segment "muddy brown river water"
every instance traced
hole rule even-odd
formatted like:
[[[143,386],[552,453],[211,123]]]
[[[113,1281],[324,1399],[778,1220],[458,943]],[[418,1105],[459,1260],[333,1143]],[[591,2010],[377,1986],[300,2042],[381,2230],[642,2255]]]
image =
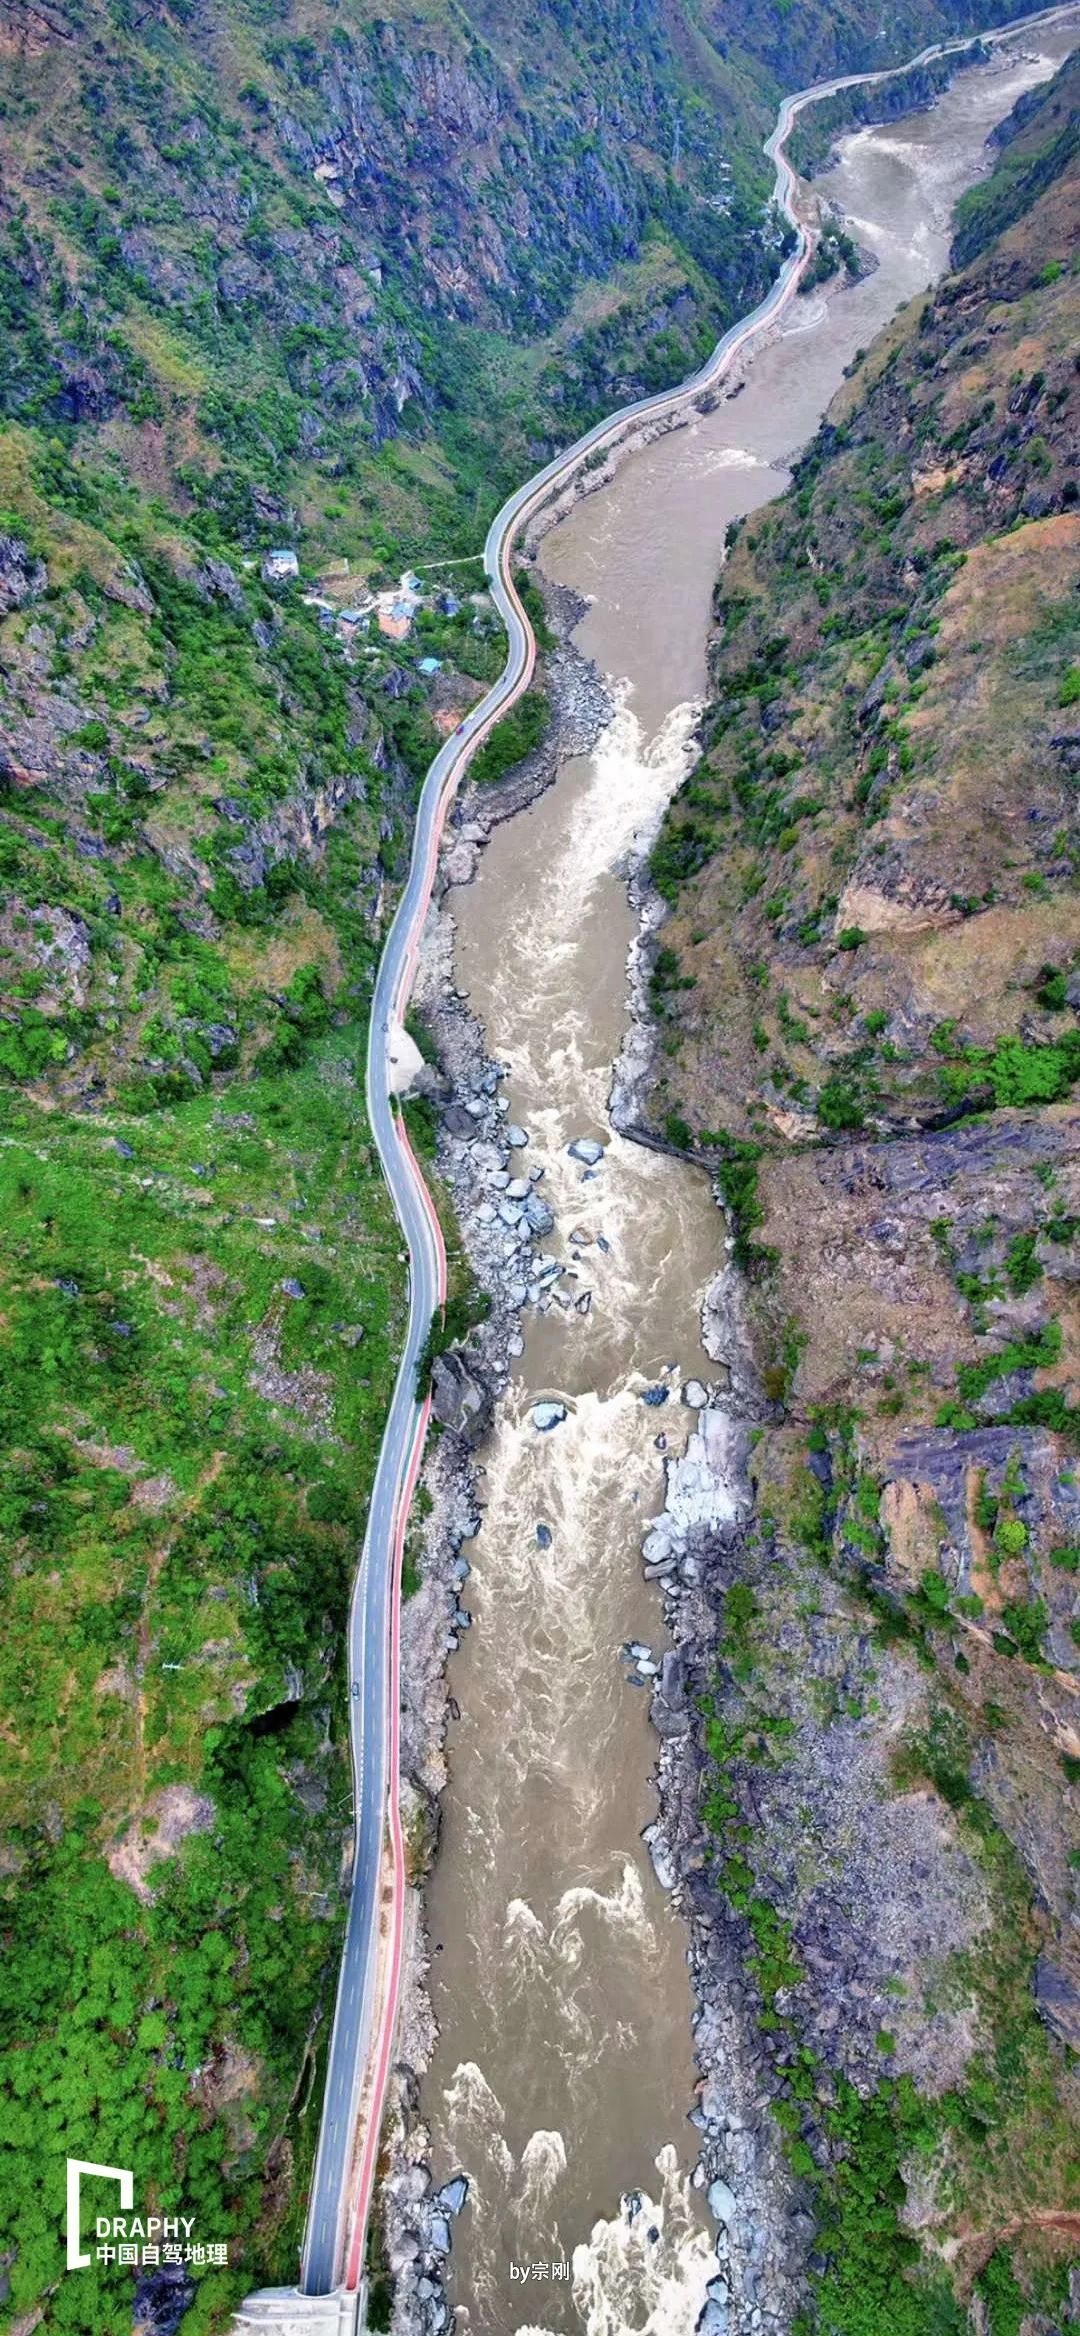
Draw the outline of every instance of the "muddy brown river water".
[[[441,1848],[428,1899],[439,2046],[424,2089],[437,2175],[467,2171],[471,2198],[455,2229],[451,2298],[470,2336],[583,2331],[594,2336],[690,2336],[712,2268],[713,2231],[693,2183],[691,2005],[684,1930],[655,1878],[640,1834],[655,1812],[647,1693],[627,1680],[626,1642],[664,1646],[659,1599],[641,1577],[640,1542],[665,1490],[659,1437],[681,1450],[692,1416],[678,1397],[683,1378],[715,1375],[700,1346],[700,1301],[723,1259],[724,1224],[699,1173],[620,1139],[607,1120],[611,1072],[627,1024],[627,955],[635,929],[625,890],[626,856],[647,841],[687,763],[702,690],[710,600],[728,522],[779,494],[855,351],[947,264],[949,216],[958,193],[987,167],[986,132],[1076,44],[1080,20],[1032,33],[958,81],[933,112],[846,139],[838,165],[816,187],[839,204],[878,268],[853,289],[797,298],[735,399],[628,458],[609,487],[584,499],[543,544],[544,569],[591,600],[576,639],[611,680],[617,712],[592,756],[570,764],[531,810],[495,831],[474,885],[453,894],[458,974],[495,1055],[510,1063],[510,1113],[530,1134],[521,1169],[538,1166],[559,1227],[545,1246],[565,1260],[580,1227],[577,1292],[592,1291],[591,1312],[528,1312],[525,1351],[484,1455],[484,1524],[470,1551],[472,1629],[453,1658],[451,1685],[462,1715],[452,1728]],[[538,1434],[530,1406],[551,1394],[570,1405],[563,1425]],[[576,1137],[599,1138],[605,1157],[591,1172],[567,1155]],[[641,1399],[657,1383],[670,1391],[661,1407]]]

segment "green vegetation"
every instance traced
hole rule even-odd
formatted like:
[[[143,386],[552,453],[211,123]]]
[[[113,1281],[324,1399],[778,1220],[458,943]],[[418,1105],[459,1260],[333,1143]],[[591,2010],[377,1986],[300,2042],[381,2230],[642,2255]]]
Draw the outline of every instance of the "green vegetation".
[[[973,2274],[989,2336],[1059,2321],[1067,2236],[1028,2227],[1032,2201],[1073,2214],[1080,2176],[1068,2054],[1034,1984],[1037,1957],[1068,1967],[1080,1762],[1061,1749],[1046,1670],[1076,1664],[1071,1450],[1080,1449],[1074,1295],[1076,877],[1070,717],[1080,640],[1075,571],[1076,117],[1076,60],[1020,109],[1002,166],[976,192],[982,236],[966,277],[945,279],[860,356],[786,497],[731,531],[718,588],[700,758],[671,805],[653,851],[652,870],[668,907],[656,1003],[663,1027],[654,1119],[715,1149],[746,1268],[765,1219],[773,1254],[742,1291],[763,1395],[748,1465],[758,1507],[738,1539],[747,1604],[726,1588],[717,1621],[718,1674],[703,1719],[708,1869],[756,1989],[761,2080],[816,2232],[799,2336],[963,2336]],[[929,1868],[910,1886],[904,1851],[861,1861],[852,1779],[862,1762],[889,1813],[867,1813],[871,1838],[937,1842],[967,1944],[939,1957],[912,1947]],[[923,2069],[939,2074],[936,2021],[957,2047],[943,2091],[922,2095]],[[881,1894],[873,1925],[846,1960],[860,1904]],[[840,2032],[823,2015],[858,1972]]]
[[[214,2326],[260,2264],[241,2238],[260,2223],[266,2147],[284,2129],[305,2163],[313,2140],[311,2113],[289,2109],[314,2021],[333,1984],[340,1925],[336,1878],[349,1775],[341,1736],[325,1737],[326,1701],[338,1705],[344,1607],[402,1314],[395,1227],[366,1147],[361,1088],[362,1030],[326,1036],[283,1088],[262,1076],[233,1084],[228,1110],[208,1095],[132,1120],[67,1120],[27,1099],[9,1106],[0,1178],[8,1242],[3,1294],[4,1707],[18,1718],[5,1743],[9,1870],[3,1888],[4,2192],[18,2243],[10,2274],[16,2309],[52,2278],[66,2154],[137,2166],[145,2197],[196,2203],[201,2222],[231,2239],[233,2266],[201,2277],[196,2325]],[[97,2267],[63,2289],[56,2327],[120,2332],[131,2316],[114,2278]],[[251,2141],[239,2147],[225,2072],[243,2069]],[[296,2224],[286,2222],[272,2258],[288,2278]],[[162,1800],[183,1781],[175,1838]],[[162,1829],[158,1864],[139,1847]]]
[[[1063,1100],[1080,1077],[1080,1033],[1070,1033],[1059,1041],[1026,1041],[1014,1036],[1001,1037],[993,1050],[970,1047],[957,1048],[955,1059],[944,1066],[941,1075],[943,1089],[949,1101],[980,1100],[982,1090],[988,1087],[995,1108],[1026,1107]]]
[[[470,777],[477,785],[494,785],[538,746],[545,733],[549,717],[548,702],[542,690],[532,686],[497,723],[474,757],[470,766]]]
[[[64,2156],[135,2165],[140,2196],[230,2240],[229,2270],[199,2267],[188,2336],[220,2332],[245,2288],[292,2279],[341,1929],[341,1848],[350,1805],[342,1659],[346,1601],[405,1314],[399,1236],[371,1153],[361,1090],[373,967],[408,850],[413,803],[459,677],[484,684],[501,658],[493,616],[469,597],[486,524],[508,484],[614,400],[680,376],[764,289],[784,238],[762,239],[764,60],[792,82],[832,54],[836,27],[818,0],[770,14],[748,0],[719,43],[690,11],[645,9],[632,43],[605,8],[369,13],[307,0],[301,27],[257,0],[220,0],[210,43],[190,6],[75,0],[11,52],[0,110],[0,988],[0,1383],[4,1706],[0,2057],[6,2299],[17,2320],[72,2336],[127,2336],[131,2283],[101,2268],[56,2285]],[[759,1092],[841,1136],[882,1115],[979,1108],[1061,1099],[1077,1077],[1070,1035],[985,1021],[997,1043],[934,1054],[931,1079],[884,1036],[903,1020],[858,993],[874,950],[836,916],[857,855],[897,783],[919,784],[943,616],[980,529],[913,502],[912,463],[946,465],[931,374],[956,320],[931,308],[888,393],[912,411],[910,443],[845,422],[799,466],[796,525],[772,517],[734,551],[716,709],[653,857],[658,882],[678,911],[689,884],[731,881],[719,921],[734,933]],[[910,2296],[894,2213],[909,2106],[884,2088],[828,2156],[806,2056],[784,2092],[792,2170],[819,2185],[835,2329],[851,2328],[859,2216],[878,2232],[877,2279]],[[751,1861],[733,1770],[784,1753],[784,1721],[714,1714],[707,1816],[763,2013],[789,2039],[801,1967],[790,1923]],[[1000,529],[1059,488],[1063,405],[1054,354],[1011,386]],[[852,1453],[852,1413],[829,1497],[811,1477],[794,1531],[807,1549],[871,1571],[884,1561],[880,1473]],[[1074,699],[1073,605],[1042,558],[1046,605],[1019,611],[1013,666],[1031,738]],[[456,579],[465,607],[426,607],[408,641],[336,642],[332,608],[411,564]],[[714,1153],[742,1264],[771,1292],[775,1256],[757,1245],[765,1122],[758,1116],[697,1140]],[[986,2015],[1007,2082],[1064,2159],[1007,1937],[991,1958],[1014,2024]],[[1013,895],[1029,918],[1076,873],[1058,818],[1019,830]],[[761,1593],[737,1584],[724,1610],[732,1679],[752,1688],[769,1634]],[[540,742],[547,707],[533,689],[475,758],[488,784]],[[1024,333],[1068,299],[1073,279],[1046,235],[1025,293]],[[1049,1330],[965,1367],[971,1404],[1005,1371],[1052,1364]],[[476,1320],[476,1297],[451,1241],[451,1290],[423,1364]],[[656,967],[674,1048],[691,971],[676,923]],[[777,1302],[774,1399],[787,1406],[802,1358],[800,1321]],[[1046,1625],[1038,1597],[1007,1603],[998,1638],[1036,1662]],[[659,1113],[677,1143],[726,1114],[673,1087]],[[847,711],[833,735],[803,677],[819,656]],[[944,1614],[930,1567],[909,1637],[922,1653]],[[964,864],[961,916],[974,921],[1003,874]],[[1055,972],[1018,992],[1017,1016],[1065,1010]],[[1002,1268],[1013,1296],[1035,1286],[1039,1260],[1022,1235]],[[937,1743],[935,1773],[970,1821],[960,1750]],[[1016,1407],[1055,1431],[1073,1415],[1055,1387]],[[298,583],[263,574],[270,547],[295,548]],[[956,2115],[969,2153],[991,2076]],[[431,1111],[412,1103],[406,1125],[430,1158]],[[994,1562],[1010,1557],[1008,1500],[995,1516]],[[445,662],[437,690],[417,674],[422,650]],[[390,2304],[373,2254],[372,2324]]]
[[[715,595],[716,632],[699,760],[672,800],[651,854],[652,877],[672,912],[663,939],[673,961],[656,1110],[778,1150],[807,1136],[811,1118],[829,1143],[937,1124],[943,1115],[1039,1108],[1068,1099],[1080,1074],[1080,1040],[1066,1026],[1068,973],[1059,960],[1031,979],[1054,931],[1068,941],[1077,864],[1064,751],[1031,744],[1058,737],[1080,636],[1068,541],[1077,381],[1070,362],[1080,296],[1071,266],[1073,164],[1057,133],[1075,120],[1080,71],[1073,59],[1030,105],[1024,134],[1055,145],[1056,158],[1010,246],[1010,298],[999,315],[1000,261],[992,240],[964,283],[951,279],[903,313],[842,393],[785,497],[733,531]],[[906,981],[935,996],[946,949],[932,928],[942,916],[953,923],[946,954],[961,997],[978,1003],[977,1038],[957,1010],[933,1027],[908,1011]],[[950,371],[961,309],[967,338],[989,335],[986,365]],[[934,895],[933,919],[908,923],[910,906]],[[904,842],[886,814],[902,789]],[[983,951],[981,917],[993,912],[994,950]],[[999,188],[1017,144],[979,194]]]
[[[1074,68],[1062,81],[1050,104],[1040,103],[1034,91],[1019,102],[1007,127],[1002,158],[992,175],[963,193],[955,211],[953,253],[955,265],[968,266],[1005,230],[1029,211],[1042,192],[1065,173],[1080,151],[1080,134],[1075,107],[1075,91],[1080,82]],[[1043,282],[1053,282],[1055,278],[1043,272]],[[1060,267],[1052,258],[1046,267]]]

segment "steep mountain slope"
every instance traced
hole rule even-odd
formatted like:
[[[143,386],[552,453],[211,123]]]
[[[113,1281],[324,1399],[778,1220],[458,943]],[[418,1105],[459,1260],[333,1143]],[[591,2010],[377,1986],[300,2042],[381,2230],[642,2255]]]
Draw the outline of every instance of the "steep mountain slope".
[[[337,1944],[348,1795],[340,1722],[342,1616],[401,1317],[401,1255],[366,1143],[360,1072],[372,966],[404,855],[414,786],[437,737],[499,663],[488,613],[466,596],[478,569],[451,571],[462,607],[428,605],[407,639],[374,631],[343,646],[334,614],[412,561],[474,553],[500,486],[603,404],[682,372],[767,279],[776,257],[757,142],[773,101],[764,30],[708,27],[678,0],[536,8],[330,5],[329,0],[0,0],[0,1085],[3,1197],[3,1682],[4,2204],[0,2297],[20,2325],[107,2335],[130,2327],[131,2276],[112,2265],[56,2283],[64,2156],[136,2165],[142,2193],[197,2214],[199,2240],[231,2243],[231,2267],[198,2262],[187,2329],[221,2328],[246,2284],[292,2274]],[[263,574],[272,546],[296,552],[296,582]]]
[[[721,1662],[698,1621],[709,1882],[696,1881],[698,1904],[749,1952],[768,2090],[818,2236],[806,2270],[806,2327],[830,2332],[953,2328],[975,2282],[975,2325],[993,2335],[1065,2325],[1080,2216],[1080,1908],[1080,1599],[1078,1236],[1080,1232],[1080,975],[1076,793],[1080,763],[1080,485],[1078,60],[1012,123],[998,172],[963,204],[957,244],[970,263],[905,312],[855,368],[782,502],[739,527],[719,584],[702,757],[671,810],[652,862],[670,910],[652,980],[664,1038],[655,1096],[656,1127],[715,1167],[733,1213],[752,1374],[754,1525],[717,1556],[710,1591]]]
[[[317,548],[431,552],[448,527],[476,548],[473,496],[521,471],[532,439],[562,434],[621,384],[679,374],[764,280],[769,262],[756,234],[765,179],[747,77],[713,63],[708,100],[694,96],[659,0],[570,12],[539,10],[527,32],[431,7],[396,14],[312,4],[291,14],[230,0],[137,10],[94,0],[63,0],[39,14],[0,8],[0,51],[6,59],[0,210],[0,265],[8,323],[0,345],[1,410],[25,419],[93,424],[140,481],[253,541],[295,504]],[[629,267],[623,297],[592,298],[555,343],[547,340],[583,284]]]

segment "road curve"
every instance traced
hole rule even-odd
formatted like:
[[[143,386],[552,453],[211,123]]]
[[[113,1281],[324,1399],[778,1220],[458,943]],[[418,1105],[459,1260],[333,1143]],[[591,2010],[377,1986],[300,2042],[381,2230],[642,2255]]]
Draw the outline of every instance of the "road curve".
[[[784,98],[764,152],[775,165],[774,199],[795,232],[795,243],[770,291],[754,311],[725,334],[700,370],[677,388],[632,403],[599,423],[511,495],[489,527],[484,554],[491,592],[508,632],[507,661],[500,679],[442,748],[427,772],[419,801],[408,877],[380,959],[372,1003],[366,1066],[367,1105],[373,1133],[410,1260],[408,1327],[376,1470],[365,1536],[352,1594],[348,1628],[350,1737],[354,1777],[354,1865],[319,2136],[302,2257],[301,2291],[318,2296],[359,2282],[395,2023],[402,1945],[404,1862],[398,1805],[399,1593],[402,1544],[428,1423],[429,1403],[417,1397],[417,1366],[433,1315],[446,1296],[446,1261],[438,1218],[391,1094],[391,1047],[409,998],[447,810],[468,762],[494,725],[529,685],[536,659],[536,643],[511,578],[510,551],[523,525],[593,452],[621,436],[630,425],[670,414],[722,380],[736,356],[777,318],[794,294],[811,254],[812,240],[795,213],[796,176],[782,149],[796,117],[806,106],[854,85],[876,85],[906,68],[840,77]],[[989,43],[1072,15],[1076,0],[1011,22],[980,36]],[[971,33],[921,50],[907,65],[923,64],[971,44]]]

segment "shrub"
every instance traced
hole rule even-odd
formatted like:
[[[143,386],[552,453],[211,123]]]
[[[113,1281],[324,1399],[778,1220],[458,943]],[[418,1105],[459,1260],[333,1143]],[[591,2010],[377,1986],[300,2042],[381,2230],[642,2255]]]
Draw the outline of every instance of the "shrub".
[[[835,1072],[821,1087],[817,1102],[817,1115],[822,1125],[836,1132],[855,1131],[862,1128],[864,1121],[863,1102],[857,1085],[851,1078]]]
[[[1044,1640],[1048,1624],[1048,1613],[1044,1600],[1012,1600],[1003,1607],[1001,1621],[1024,1659],[1033,1662],[1041,1661]]]
[[[535,688],[527,690],[517,703],[495,726],[472,760],[470,776],[477,785],[493,785],[533,750],[544,736],[549,716],[548,701],[543,692]]]

